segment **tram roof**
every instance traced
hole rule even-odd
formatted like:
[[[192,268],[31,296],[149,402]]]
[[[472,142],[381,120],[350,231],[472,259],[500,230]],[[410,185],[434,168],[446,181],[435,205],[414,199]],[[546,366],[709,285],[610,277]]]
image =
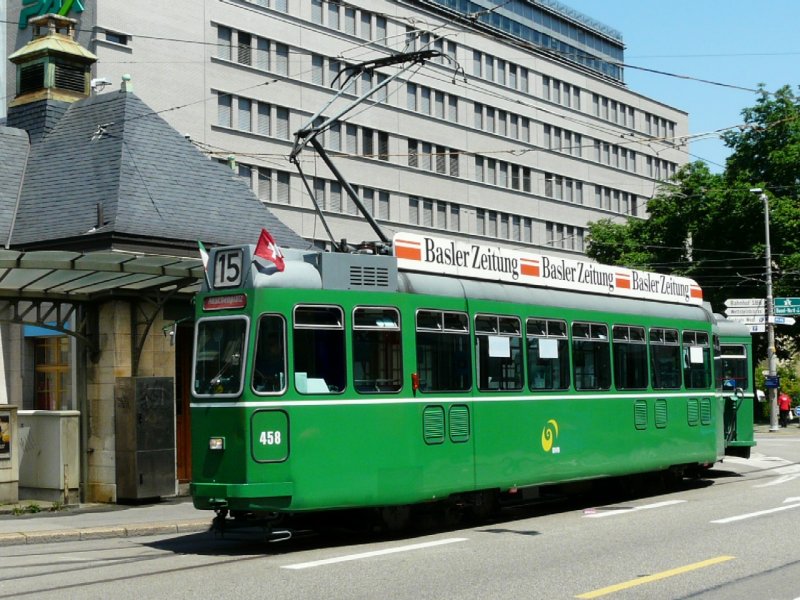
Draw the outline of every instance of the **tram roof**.
[[[644,316],[712,321],[711,313],[702,306],[665,303],[640,299],[627,298],[538,287],[447,277],[418,273],[399,273],[400,288],[403,292],[441,296],[459,297],[492,301],[560,307],[565,309],[586,310]]]
[[[256,267],[243,269],[245,279],[231,287],[284,288],[392,292],[548,306],[665,318],[675,318],[715,322],[708,304],[693,302],[670,302],[652,298],[628,297],[588,290],[562,289],[533,285],[527,282],[510,283],[435,273],[417,272],[398,268],[400,260],[393,256],[334,253],[286,249],[284,272],[269,265],[259,264],[260,259],[255,259],[255,247],[251,245],[213,249],[209,264],[208,279],[203,289],[225,291],[225,287],[214,288],[212,282],[218,281],[215,269],[219,263],[216,252],[240,252],[241,265],[256,263]]]

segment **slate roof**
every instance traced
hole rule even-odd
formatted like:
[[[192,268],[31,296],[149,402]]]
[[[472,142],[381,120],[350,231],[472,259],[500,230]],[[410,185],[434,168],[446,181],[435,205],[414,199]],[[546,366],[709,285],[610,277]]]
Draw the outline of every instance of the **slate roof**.
[[[5,247],[13,221],[29,151],[29,141],[28,134],[22,130],[4,127],[0,127],[0,247]]]
[[[11,247],[18,249],[47,248],[78,249],[118,248],[146,250],[148,246],[197,254],[197,239],[208,245],[223,245],[256,242],[262,227],[268,229],[282,247],[306,248],[308,243],[277,219],[240,178],[226,166],[209,159],[131,92],[110,92],[75,102],[69,106],[58,122],[38,140],[33,141],[11,239]],[[6,193],[10,185],[1,187],[0,216],[6,216],[8,207]],[[0,143],[0,156],[5,157],[8,144]],[[9,123],[15,121],[11,113],[23,107],[15,107],[9,111]],[[98,223],[98,215],[102,212],[103,223]],[[13,137],[6,127],[4,135]]]

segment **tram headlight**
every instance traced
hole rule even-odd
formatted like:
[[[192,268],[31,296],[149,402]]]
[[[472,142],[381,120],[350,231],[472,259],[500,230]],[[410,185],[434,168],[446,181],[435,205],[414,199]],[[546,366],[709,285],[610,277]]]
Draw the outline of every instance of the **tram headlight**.
[[[220,451],[224,450],[225,446],[225,437],[211,437],[209,440],[209,450],[214,451]]]

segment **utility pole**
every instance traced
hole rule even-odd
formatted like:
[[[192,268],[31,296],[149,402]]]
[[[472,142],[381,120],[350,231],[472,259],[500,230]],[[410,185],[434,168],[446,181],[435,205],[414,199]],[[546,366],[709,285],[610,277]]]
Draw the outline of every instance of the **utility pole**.
[[[749,191],[755,194],[759,194],[759,199],[764,203],[765,240],[766,280],[766,295],[765,306],[767,341],[768,376],[774,379],[777,375],[777,362],[775,350],[774,317],[774,302],[772,284],[769,208],[768,195],[760,188],[754,188]],[[771,386],[768,390],[770,426],[769,432],[778,432],[777,388]]]

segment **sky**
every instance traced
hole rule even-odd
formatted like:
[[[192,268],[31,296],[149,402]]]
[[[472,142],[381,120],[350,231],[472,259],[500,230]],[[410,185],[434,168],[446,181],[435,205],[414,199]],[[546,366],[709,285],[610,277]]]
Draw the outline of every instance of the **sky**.
[[[625,64],[715,82],[721,85],[650,73],[632,68],[625,68],[625,80],[629,89],[689,113],[690,136],[742,124],[741,110],[755,105],[757,96],[754,92],[724,86],[734,86],[754,90],[762,82],[770,92],[789,84],[797,94],[800,81],[800,37],[796,34],[800,19],[800,0],[615,0],[559,0],[564,4],[621,32],[626,46]],[[713,172],[722,172],[729,150],[718,137],[689,142],[690,160],[705,160]]]

